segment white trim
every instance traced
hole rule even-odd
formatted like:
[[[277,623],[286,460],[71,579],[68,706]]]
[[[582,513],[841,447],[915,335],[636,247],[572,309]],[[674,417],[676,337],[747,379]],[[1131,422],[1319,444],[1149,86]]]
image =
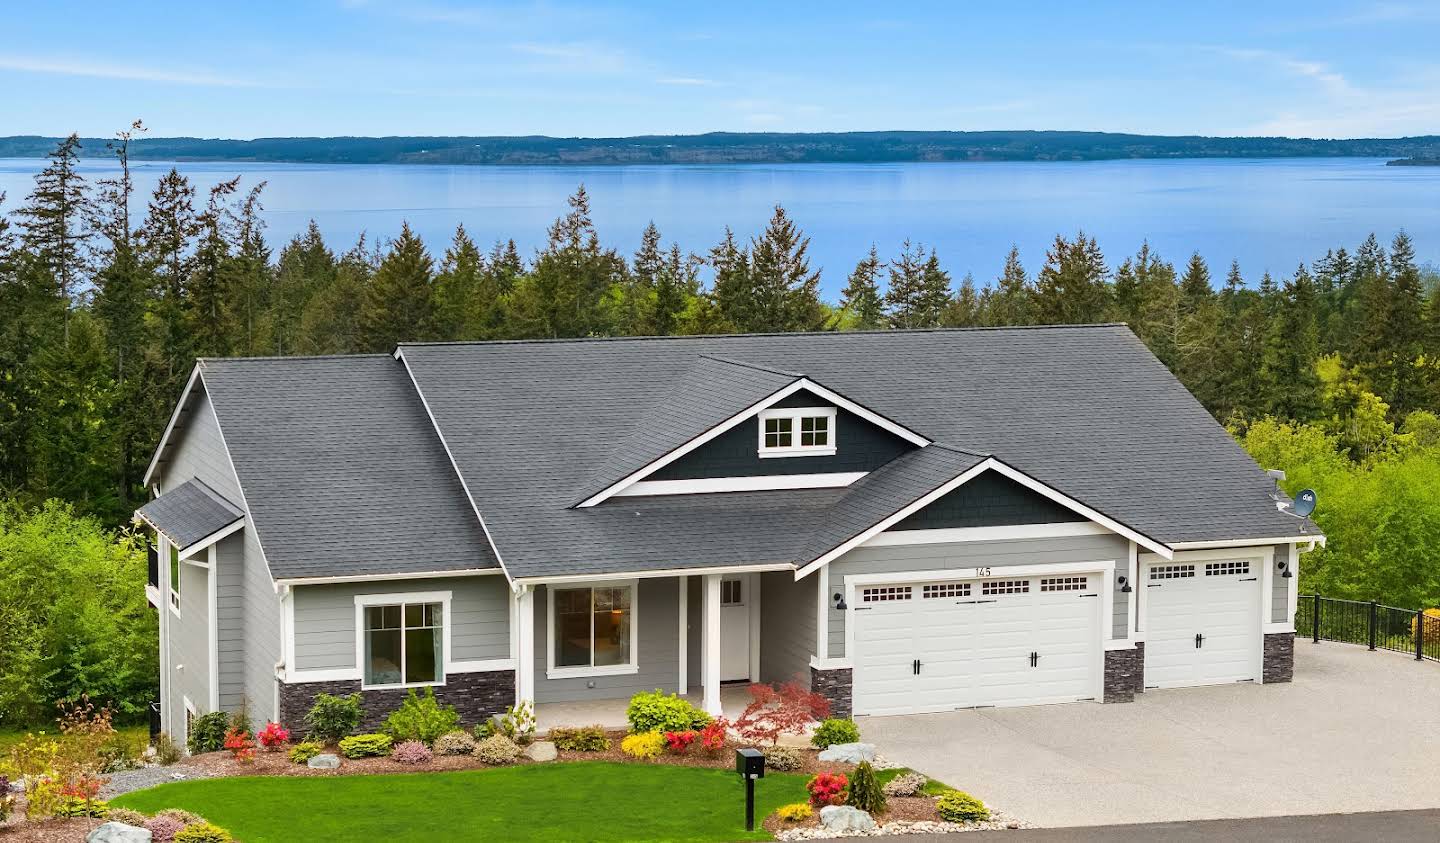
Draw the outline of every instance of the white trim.
[[[609,581],[620,579],[635,580],[705,574],[728,574],[773,571],[787,571],[794,570],[794,565],[790,563],[767,563],[754,565],[737,565],[701,568],[670,569],[630,572],[618,572],[612,575],[606,580],[606,575],[586,574],[572,575],[545,576],[515,579],[516,584],[533,585],[548,585],[583,584],[588,582]]]
[[[352,669],[340,668],[338,669],[312,670],[287,670],[285,680],[287,684],[301,684],[315,682],[350,681],[360,681],[363,675],[359,669]]]
[[[630,632],[629,662],[621,665],[593,666],[557,666],[555,662],[555,611],[554,606],[556,587],[547,587],[546,594],[547,609],[546,614],[547,645],[546,678],[551,679],[637,674],[639,670],[638,650],[639,642],[639,608],[640,598],[638,580],[632,579],[592,579],[587,581],[562,584],[566,589],[623,587],[630,589]],[[593,624],[594,600],[592,591],[591,605],[592,663],[594,658],[593,639]]]
[[[1289,544],[1293,542],[1317,542],[1323,547],[1326,543],[1326,537],[1322,535],[1303,535],[1272,538],[1178,542],[1171,543],[1170,547],[1175,551],[1184,551],[1228,547],[1247,547],[1282,544]]]
[[[444,687],[451,672],[451,638],[453,623],[451,610],[452,592],[448,591],[391,593],[385,594],[360,594],[354,596],[356,649],[355,656],[355,671],[362,683],[361,690],[373,690],[424,687]],[[441,655],[440,674],[435,681],[411,683],[367,684],[364,679],[365,662],[364,657],[365,632],[364,609],[368,607],[401,605],[402,655],[401,676],[404,677],[404,615],[403,606],[410,604],[438,603],[442,604],[441,629]]]
[[[828,632],[828,614],[830,606],[829,581],[829,567],[824,567],[819,572],[817,576],[816,635],[814,657],[822,661],[829,661]]]
[[[493,659],[458,661],[446,662],[446,674],[477,673],[499,671],[510,671],[516,669],[516,663],[514,659],[508,658],[504,659]]]
[[[847,487],[865,476],[867,472],[831,472],[827,473],[769,475],[657,481],[639,481],[615,493],[613,497],[675,495],[795,489]]]
[[[150,488],[153,475],[168,444],[170,437],[176,426],[183,408],[187,405],[193,385],[200,376],[201,362],[197,361],[194,365],[180,397],[173,410],[160,441],[142,478],[141,485]]]
[[[1126,639],[1107,639],[1104,643],[1104,651],[1131,650],[1136,648],[1136,642]]]
[[[1262,623],[1262,634],[1291,633],[1295,633],[1296,629],[1293,623],[1275,622]]]
[[[161,608],[161,596],[158,588],[147,583],[146,586],[146,594],[147,600],[151,605],[157,609]]]
[[[208,557],[207,588],[208,608],[209,694],[210,711],[220,710],[218,636],[218,573],[216,549],[212,543],[208,548]]]
[[[1128,584],[1131,588],[1130,598],[1127,602],[1127,638],[1133,642],[1144,640],[1142,633],[1138,626],[1138,605],[1142,590],[1139,585],[1139,562],[1138,545],[1132,541],[1128,543],[1128,556],[1126,573]]]
[[[706,574],[702,581],[703,609],[702,652],[702,706],[707,713],[719,717],[722,713],[720,690],[721,627],[720,614],[721,576],[717,574]]]
[[[210,548],[223,539],[242,529],[246,526],[246,520],[243,515],[234,522],[192,544],[181,551],[181,559],[186,559],[196,554],[200,551]]]
[[[679,590],[678,607],[678,663],[677,694],[684,695],[688,692],[688,647],[689,635],[688,586],[689,576],[679,576],[678,581]]]
[[[402,347],[397,347],[393,355],[402,362],[425,411],[445,451],[454,471],[477,518],[500,567],[513,589],[516,583],[509,573],[502,556],[463,474],[460,470],[443,432],[435,417],[413,372],[402,352]]]
[[[180,582],[183,582],[182,567],[185,561],[179,558],[178,549],[174,548],[168,537],[163,537],[160,547],[164,552],[163,563],[167,571],[171,571],[173,551],[175,563],[173,571],[167,578],[168,589],[166,591],[166,599],[169,610],[176,618],[181,618],[181,603]]]
[[[489,569],[464,569],[452,571],[444,571],[409,573],[352,575],[321,577],[284,578],[276,580],[277,585],[286,586],[315,585],[362,582],[373,582],[475,576],[498,575],[503,573],[499,568]]]
[[[286,681],[290,681],[290,677],[298,671],[295,652],[295,609],[294,604],[295,596],[292,588],[286,586],[281,594],[283,648],[282,657],[285,670]]]
[[[761,628],[761,576],[757,573],[742,575],[748,581],[744,587],[749,588],[749,598],[746,603],[749,613],[749,678],[751,682],[760,682]]]
[[[794,579],[798,580],[886,530],[891,526],[932,503],[987,470],[993,470],[1027,487],[1099,524],[1168,558],[1171,552],[1168,547],[1145,536],[1066,495],[1057,491],[992,457],[988,457],[959,475],[813,560],[796,571]]]
[[[877,534],[863,543],[865,547],[1016,540],[1023,540],[1107,534],[1113,532],[1102,525],[1089,521],[1047,523],[1004,526],[903,530],[890,530]]]
[[[515,595],[515,608],[518,620],[517,625],[518,635],[515,649],[517,662],[516,681],[516,704],[528,702],[533,705],[535,696],[535,622],[534,589],[527,586],[521,585]]]
[[[652,461],[579,503],[577,508],[586,508],[597,505],[625,488],[684,456],[749,418],[801,390],[807,390],[851,413],[911,443],[921,447],[931,444],[930,440],[803,377],[798,379],[664,455]]]
[[[190,755],[189,746],[189,717],[185,716],[186,714],[191,715],[197,718],[200,716],[198,710],[188,696],[182,694],[182,701],[183,707],[181,721],[183,728],[183,734],[179,743],[179,746],[186,755]]]
[[[832,658],[822,659],[812,656],[809,662],[810,666],[816,669],[822,670],[845,669],[854,667],[853,661],[848,658]]]
[[[758,437],[757,454],[759,458],[809,457],[814,456],[832,456],[837,453],[838,445],[836,421],[839,409],[831,407],[796,407],[772,408],[761,411],[758,415],[757,433]],[[826,418],[827,444],[822,446],[805,446],[799,443],[802,434],[801,425],[804,418]],[[791,445],[770,447],[765,444],[766,431],[765,421],[782,418],[791,420]]]

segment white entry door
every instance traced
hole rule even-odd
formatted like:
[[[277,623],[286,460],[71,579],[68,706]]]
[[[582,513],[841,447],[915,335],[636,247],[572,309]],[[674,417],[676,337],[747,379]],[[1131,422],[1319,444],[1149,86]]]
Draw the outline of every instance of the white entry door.
[[[750,591],[751,582],[747,575],[734,576],[721,579],[720,638],[721,653],[720,664],[720,681],[746,680],[750,678],[751,619],[750,614],[752,603]]]
[[[854,705],[857,714],[894,714],[952,710],[966,707],[1028,705],[1093,699],[1099,695],[1103,639],[1101,625],[1100,573],[1058,577],[1025,577],[870,586],[855,591]]]
[[[1145,686],[1157,688],[1184,687],[1260,679],[1262,663],[1261,594],[1258,561],[1241,559],[1188,563],[1167,562],[1150,565],[1145,580]]]

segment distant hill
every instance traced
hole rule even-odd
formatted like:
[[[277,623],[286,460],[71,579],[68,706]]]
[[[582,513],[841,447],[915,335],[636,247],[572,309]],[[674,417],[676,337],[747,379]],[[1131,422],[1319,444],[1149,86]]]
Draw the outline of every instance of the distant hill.
[[[938,132],[894,131],[829,133],[725,133],[617,138],[491,137],[309,137],[238,140],[187,138],[141,138],[131,143],[132,158],[154,160],[323,163],[469,164],[482,165],[571,164],[581,165],[870,162],[1011,161],[1064,161],[1187,158],[1368,157],[1402,158],[1424,161],[1440,158],[1440,136],[1340,140],[1251,137],[1158,136],[1092,132],[1037,131]],[[44,157],[59,139],[38,136],[0,137],[0,157]],[[84,157],[107,156],[107,139],[82,139]]]

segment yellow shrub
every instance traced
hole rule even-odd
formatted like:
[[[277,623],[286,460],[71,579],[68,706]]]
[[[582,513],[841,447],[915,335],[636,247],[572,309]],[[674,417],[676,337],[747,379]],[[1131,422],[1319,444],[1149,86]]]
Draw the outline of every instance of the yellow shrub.
[[[1433,646],[1433,642],[1440,640],[1440,608],[1430,608],[1423,611],[1425,619],[1423,633],[1427,648]],[[1418,621],[1418,617],[1412,618],[1410,626],[1412,639],[1415,634]]]
[[[805,803],[793,803],[781,807],[776,812],[780,819],[787,822],[799,822],[813,817],[813,810],[809,804]]]
[[[663,735],[657,731],[627,735],[621,742],[621,748],[624,753],[632,757],[643,760],[648,760],[657,757],[662,753],[665,743]]]

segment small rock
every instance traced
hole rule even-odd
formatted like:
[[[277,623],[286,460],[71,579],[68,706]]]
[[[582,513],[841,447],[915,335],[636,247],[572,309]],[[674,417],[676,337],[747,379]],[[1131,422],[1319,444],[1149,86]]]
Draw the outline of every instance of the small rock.
[[[869,813],[852,806],[832,806],[824,806],[820,812],[820,822],[822,827],[830,831],[867,832],[875,828],[875,822]]]
[[[556,746],[553,742],[545,741],[537,741],[524,750],[524,755],[534,761],[539,762],[546,762],[555,761],[559,755]]]
[[[1019,829],[1021,826],[1020,822],[1016,821],[1011,821],[1006,824],[1007,829]]]
[[[153,838],[152,832],[146,829],[112,821],[103,824],[88,834],[85,839],[87,843],[150,843]]]
[[[868,761],[873,761],[876,757],[876,745],[865,743],[846,743],[844,744],[835,744],[819,753],[818,760],[824,762],[841,762],[855,764]]]
[[[186,774],[182,772],[170,772],[170,778],[174,780],[183,780],[187,778]]]
[[[338,769],[341,765],[341,761],[339,757],[333,754],[321,754],[313,757],[307,762],[307,766],[311,768],[322,769]]]

